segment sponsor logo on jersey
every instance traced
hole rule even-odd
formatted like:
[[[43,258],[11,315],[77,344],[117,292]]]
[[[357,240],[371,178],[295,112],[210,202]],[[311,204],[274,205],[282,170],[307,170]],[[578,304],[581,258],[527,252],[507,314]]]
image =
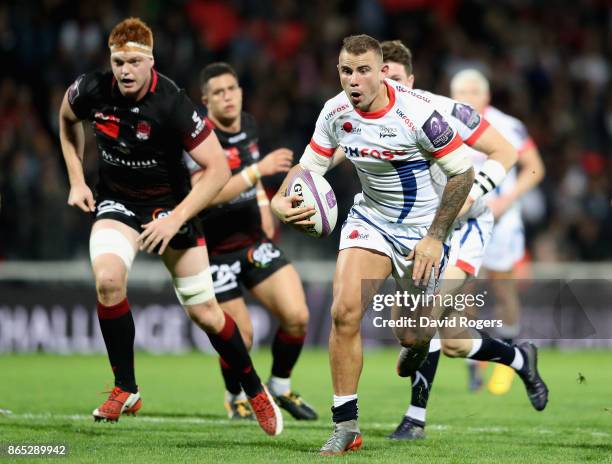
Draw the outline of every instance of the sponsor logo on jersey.
[[[328,113],[325,117],[326,121],[333,117],[335,115],[341,112],[350,108],[350,106],[347,102],[334,109]]]
[[[142,140],[144,141],[149,139],[150,137],[151,130],[151,126],[148,122],[144,121],[139,121],[136,126],[136,135],[137,139]]]
[[[201,133],[205,126],[205,122],[204,121],[194,109],[194,111],[192,115],[192,120],[195,124],[196,125],[195,130],[191,133],[191,137],[195,140],[200,133]]]
[[[459,103],[455,103],[452,110],[451,114],[460,121],[471,130],[477,127],[480,121],[480,117],[476,111],[470,106]]]
[[[414,124],[410,119],[401,109],[397,108],[396,113],[409,128],[414,131],[416,130],[416,126]]]
[[[123,166],[133,168],[149,168],[156,167],[158,164],[157,160],[153,159],[145,160],[127,160],[113,155],[109,153],[102,149],[102,157],[103,161],[109,164],[117,166]]]
[[[395,157],[403,156],[408,154],[408,150],[381,150],[373,148],[363,147],[364,148],[357,147],[353,147],[345,145],[341,145],[344,151],[346,156],[350,158],[363,157],[370,157],[383,160],[391,160],[397,158]]]
[[[422,126],[423,131],[432,144],[435,149],[441,148],[449,143],[452,139],[454,135],[454,131],[440,113],[435,110]]]
[[[112,114],[106,114],[102,112],[95,112],[94,117],[96,119],[98,119],[104,121],[109,121],[113,122],[118,123],[120,122],[120,118]]]
[[[241,133],[228,138],[228,142],[231,144],[234,144],[239,142],[247,138],[247,134],[245,132],[241,132]]]
[[[162,208],[158,208],[153,211],[152,215],[152,219],[154,220],[169,216],[173,213],[171,212],[173,211]],[[184,234],[188,232],[188,228],[187,224],[183,224],[181,228],[178,230],[177,234]]]
[[[132,107],[130,111],[133,113],[138,114],[139,114],[140,111],[139,107]]]
[[[428,102],[426,103],[431,103],[431,101],[428,97],[421,93],[417,91],[413,90],[408,90],[407,94],[408,93],[412,96],[423,101]]]
[[[107,114],[100,112],[94,112],[94,119],[96,119],[94,125],[96,130],[114,139],[117,139],[119,135],[119,125],[120,119],[116,116],[112,114]]]
[[[68,91],[68,100],[70,104],[74,104],[74,103],[77,97],[78,99],[79,93],[79,86],[84,77],[84,75],[80,75],[69,88]]]
[[[387,138],[396,137],[397,135],[397,129],[392,127],[381,127],[380,130],[379,137],[382,138]]]
[[[342,126],[342,130],[347,133],[357,134],[361,134],[361,128],[357,126],[358,127],[353,126],[353,124],[349,121],[345,121]]]
[[[274,245],[270,243],[263,243],[255,247],[252,247],[248,250],[247,255],[247,259],[256,267],[260,268],[264,268],[268,267],[273,260],[281,256],[280,250],[274,247]]]
[[[365,240],[369,238],[369,234],[365,232],[361,232],[356,229],[353,229],[346,237],[347,239],[354,240],[356,239]]]
[[[96,217],[107,213],[117,213],[122,214],[129,217],[134,217],[135,213],[128,209],[122,204],[118,202],[111,200],[105,200],[97,205]]]

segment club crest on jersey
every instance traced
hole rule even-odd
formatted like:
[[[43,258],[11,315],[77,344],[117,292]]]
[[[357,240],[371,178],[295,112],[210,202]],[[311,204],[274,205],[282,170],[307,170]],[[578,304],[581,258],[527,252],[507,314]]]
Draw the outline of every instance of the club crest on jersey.
[[[150,137],[151,129],[151,125],[148,123],[144,121],[140,121],[137,123],[136,130],[136,135],[137,139],[142,140],[148,140]]]
[[[257,143],[255,142],[251,142],[248,147],[248,149],[250,153],[252,158],[256,160],[257,159],[259,159],[260,155],[259,149]]]
[[[454,135],[453,129],[449,125],[448,123],[441,114],[434,110],[434,111],[422,126],[423,131],[432,144],[435,149],[441,148],[449,143],[452,139]]]
[[[476,111],[470,106],[459,103],[455,103],[452,110],[451,114],[462,122],[470,129],[474,129],[478,125],[480,121],[480,117]]]

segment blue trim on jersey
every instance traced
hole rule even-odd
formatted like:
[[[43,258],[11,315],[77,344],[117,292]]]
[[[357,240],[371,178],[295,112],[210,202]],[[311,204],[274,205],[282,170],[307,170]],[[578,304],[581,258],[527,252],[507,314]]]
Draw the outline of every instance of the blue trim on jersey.
[[[480,227],[476,218],[469,218],[467,221],[468,226],[466,231],[462,237],[460,241],[460,246],[464,246],[463,245],[467,239],[468,236],[472,230],[472,228],[474,228],[478,231],[481,242],[484,247],[484,240],[481,228]]]
[[[414,171],[420,168],[425,169],[429,168],[429,161],[419,161],[411,163],[407,163],[402,161],[391,161],[390,163],[396,171],[399,177],[403,189],[404,201],[402,210],[396,222],[398,223],[402,223],[409,213],[413,206],[416,200],[417,190],[417,183]]]

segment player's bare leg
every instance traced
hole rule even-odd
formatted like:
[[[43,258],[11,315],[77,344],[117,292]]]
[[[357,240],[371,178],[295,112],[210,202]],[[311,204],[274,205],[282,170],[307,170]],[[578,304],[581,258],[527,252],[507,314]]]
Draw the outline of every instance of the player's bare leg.
[[[318,416],[312,407],[295,391],[291,387],[291,373],[298,359],[305,340],[309,315],[304,292],[299,276],[293,265],[286,265],[249,290],[280,322],[280,326],[275,336],[272,346],[273,364],[270,378],[268,382],[268,387],[278,404],[295,418],[301,420],[315,420]]]
[[[373,285],[369,288],[361,289],[364,279],[375,279],[381,281],[387,278],[391,272],[391,260],[387,256],[371,250],[356,248],[347,248],[339,252],[333,284],[332,325],[329,342],[330,362],[334,392],[333,420],[336,428],[330,439],[323,446],[319,452],[323,455],[333,455],[342,454],[347,451],[359,449],[361,445],[361,435],[357,422],[357,389],[363,363],[362,343],[360,330],[362,317],[365,309],[378,288]]]
[[[229,418],[237,420],[252,420],[254,417],[246,396],[240,384],[239,374],[229,366],[229,364],[220,357],[219,359],[222,374],[226,390],[224,405],[228,413]],[[253,341],[253,328],[244,299],[239,297],[220,303],[221,309],[233,318],[237,325],[247,350],[251,349]]]
[[[140,408],[142,404],[135,379],[134,366],[134,345],[135,330],[134,323],[127,298],[127,279],[129,267],[137,249],[137,232],[128,226],[115,220],[105,219],[94,222],[90,238],[90,248],[98,302],[97,311],[101,330],[106,346],[109,359],[115,378],[114,387],[106,401],[93,411],[94,420],[117,421],[121,414],[135,414]]]
[[[222,311],[214,296],[214,291],[205,247],[201,246],[182,250],[167,249],[164,254],[164,261],[173,278],[176,293],[190,318],[207,333],[213,346],[219,354],[228,364],[241,372],[240,381],[262,429],[270,435],[277,435],[282,432],[283,424],[280,411],[258,377],[234,319]]]
[[[503,327],[499,329],[499,333],[502,339],[507,343],[512,344],[514,338],[518,337],[519,329],[520,309],[518,295],[513,271],[496,271],[488,270],[488,276],[492,285],[496,303],[495,310],[496,318],[503,321]],[[488,390],[492,393],[498,395],[506,394],[510,390],[514,376],[513,370],[503,365],[496,365],[487,386]]]
[[[548,388],[538,373],[537,358],[537,350],[534,344],[525,342],[519,345],[510,345],[501,340],[491,338],[487,333],[481,330],[444,327],[440,331],[443,353],[450,357],[460,357],[483,361],[489,361],[509,367],[519,375],[525,385],[530,402],[535,409],[539,411],[545,409],[548,399]],[[454,317],[458,317],[457,312],[454,310]]]
[[[411,402],[401,421],[389,438],[395,440],[411,440],[425,438],[425,431],[427,404],[437,369],[440,353],[440,340],[431,340],[428,352],[425,360],[415,373],[411,374]],[[440,292],[454,292],[457,287],[461,287],[468,276],[464,271],[454,266],[447,266],[443,279],[440,285]]]

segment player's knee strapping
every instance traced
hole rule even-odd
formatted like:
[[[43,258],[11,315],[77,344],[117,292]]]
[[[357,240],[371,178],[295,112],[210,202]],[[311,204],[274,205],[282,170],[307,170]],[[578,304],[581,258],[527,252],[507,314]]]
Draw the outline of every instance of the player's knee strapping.
[[[132,244],[127,237],[117,230],[108,228],[105,228],[94,231],[90,238],[89,246],[91,263],[93,264],[96,258],[103,254],[113,254],[121,258],[128,271],[131,267],[136,253]]]
[[[180,302],[184,305],[191,305],[203,303],[214,298],[215,294],[210,268],[208,267],[198,274],[187,277],[175,277],[173,280],[175,291]]]

